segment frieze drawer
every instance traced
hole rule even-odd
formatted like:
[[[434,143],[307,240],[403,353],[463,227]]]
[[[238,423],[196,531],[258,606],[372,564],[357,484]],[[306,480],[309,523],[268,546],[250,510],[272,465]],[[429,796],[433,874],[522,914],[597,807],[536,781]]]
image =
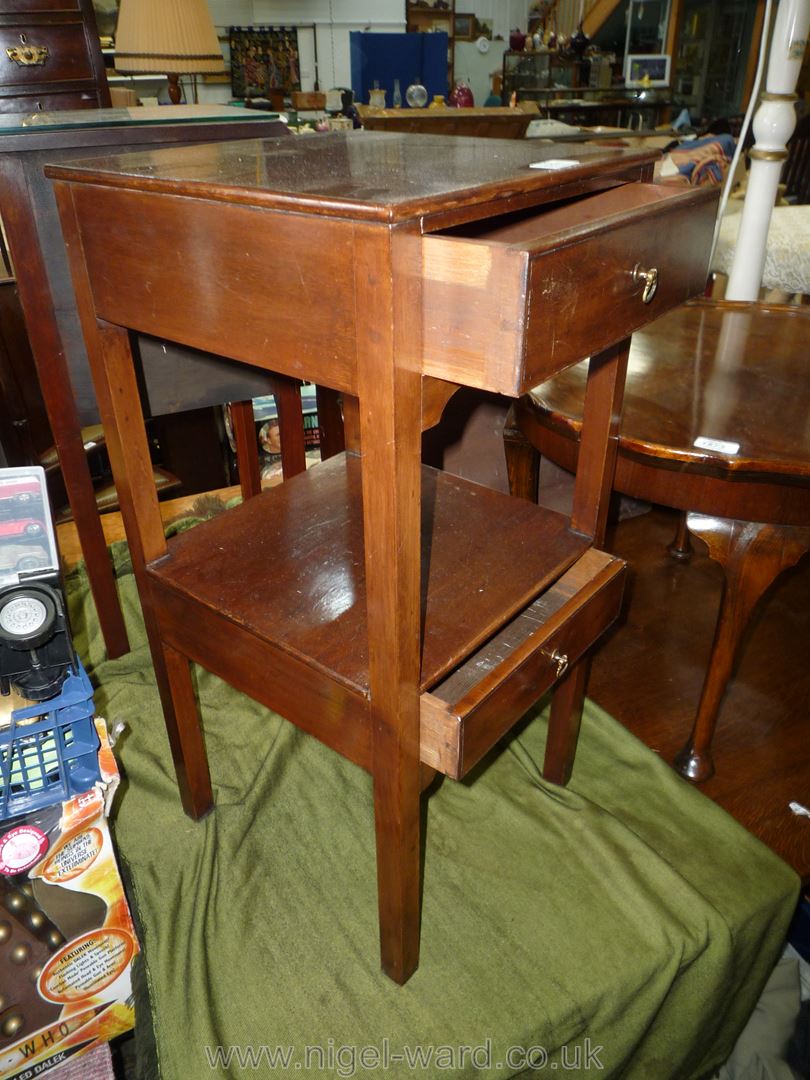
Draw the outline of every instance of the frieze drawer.
[[[541,209],[457,227],[423,236],[423,371],[427,375],[516,396],[582,358],[605,349],[705,288],[718,189],[689,189],[667,184],[629,183],[604,192]]]

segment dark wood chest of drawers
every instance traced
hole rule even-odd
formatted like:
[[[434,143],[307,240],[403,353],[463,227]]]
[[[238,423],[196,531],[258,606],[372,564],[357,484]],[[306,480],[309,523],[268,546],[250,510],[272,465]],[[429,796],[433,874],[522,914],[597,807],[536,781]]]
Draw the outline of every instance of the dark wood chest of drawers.
[[[5,0],[0,9],[0,112],[32,112],[71,109],[109,107],[111,103],[92,4],[92,0]]]

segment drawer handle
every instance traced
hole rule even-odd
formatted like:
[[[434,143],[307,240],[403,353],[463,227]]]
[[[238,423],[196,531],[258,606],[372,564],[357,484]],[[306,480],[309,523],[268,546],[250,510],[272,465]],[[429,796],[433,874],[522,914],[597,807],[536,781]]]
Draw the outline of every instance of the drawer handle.
[[[648,270],[643,269],[640,264],[636,264],[633,270],[633,281],[637,284],[643,281],[644,285],[642,293],[642,302],[649,305],[656,293],[658,285],[658,269],[654,267]]]
[[[558,679],[563,675],[568,668],[569,664],[569,658],[567,654],[561,653],[556,648],[549,654],[547,654],[549,660],[555,667],[555,678]]]
[[[8,58],[19,66],[25,66],[44,65],[48,57],[48,47],[28,44],[25,34],[20,34],[20,46],[6,48]]]

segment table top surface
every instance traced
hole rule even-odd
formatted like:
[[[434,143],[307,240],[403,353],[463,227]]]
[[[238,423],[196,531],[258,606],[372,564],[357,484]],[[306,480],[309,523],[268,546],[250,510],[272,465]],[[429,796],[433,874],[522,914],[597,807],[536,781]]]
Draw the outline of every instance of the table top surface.
[[[527,141],[358,131],[307,138],[247,140],[122,155],[117,154],[46,168],[47,175],[60,179],[280,208],[382,220],[403,219],[433,210],[489,202],[496,198],[541,192],[608,174],[631,173],[656,161],[656,151],[610,147],[537,145]],[[532,164],[551,162],[552,167],[532,168]]]
[[[678,463],[698,469],[713,467],[728,473],[748,470],[777,473],[810,481],[810,397],[807,347],[810,340],[810,310],[805,308],[698,300],[679,307],[634,334],[630,354],[620,438],[622,448],[668,464]],[[551,420],[579,430],[588,364],[585,360],[536,388],[531,394],[550,415]]]

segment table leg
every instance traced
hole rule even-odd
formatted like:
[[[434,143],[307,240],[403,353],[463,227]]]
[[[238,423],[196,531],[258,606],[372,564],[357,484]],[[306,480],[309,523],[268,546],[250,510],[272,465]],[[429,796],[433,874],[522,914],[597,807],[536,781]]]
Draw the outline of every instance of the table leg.
[[[580,443],[571,522],[572,528],[592,537],[595,545],[600,546],[604,540],[618,445],[618,434],[630,342],[629,338],[591,358],[584,405],[583,434]],[[555,688],[552,698],[543,773],[545,778],[564,786],[569,780],[575,756],[590,660],[586,654]]]
[[[687,562],[691,559],[692,549],[687,522],[687,512],[680,512],[676,534],[666,549],[671,557],[680,561]]]
[[[505,423],[503,437],[510,495],[534,502],[538,500],[540,462],[540,454],[522,431],[513,406],[509,410]]]
[[[343,451],[345,447],[344,427],[339,394],[332,389],[321,385],[316,385],[316,391],[317,413],[320,437],[320,454],[321,460],[325,460]]]
[[[106,540],[96,502],[94,489],[75,411],[64,398],[57,408],[43,382],[42,389],[58,455],[65,487],[85,563],[89,583],[108,657],[115,658],[129,652],[129,643]]]
[[[281,450],[282,476],[286,480],[306,470],[306,459],[303,414],[299,380],[276,374],[273,380],[278,415]]]
[[[421,833],[420,700],[419,695],[421,620],[420,587],[421,323],[411,315],[420,308],[418,267],[422,242],[417,234],[388,236],[375,226],[367,227],[355,226],[355,282],[357,306],[365,315],[357,330],[358,381],[357,414],[359,421],[369,655],[369,709],[373,735],[373,779],[381,962],[384,973],[401,985],[418,966],[421,894]]]
[[[239,480],[242,497],[245,501],[252,497],[261,493],[261,475],[259,463],[258,444],[252,399],[230,403],[231,414]]]
[[[543,775],[546,780],[564,787],[569,781],[573,767],[581,721],[586,686],[590,669],[590,656],[584,656],[556,686],[553,692],[550,711],[546,746],[544,758]]]
[[[741,640],[755,606],[763,594],[783,570],[794,565],[810,548],[810,527],[784,526],[717,518],[691,513],[687,517],[689,531],[704,540],[709,549],[709,555],[724,568],[724,586],[715,634],[697,714],[689,740],[674,760],[679,773],[692,780],[703,782],[714,774],[711,746],[720,705],[737,656]]]
[[[343,409],[344,432],[345,450],[350,453],[360,453],[360,426],[359,403],[356,397],[352,395],[344,394],[342,399]]]
[[[154,482],[143,414],[141,409],[128,333],[124,329],[97,321],[93,328],[93,337],[87,336],[95,386],[107,437],[108,448],[141,604],[142,612],[183,807],[190,818],[199,819],[213,807],[213,796],[203,733],[188,660],[163,641],[159,626],[146,569],[147,564],[166,555],[168,550]],[[77,294],[82,304],[82,290],[77,286]]]

